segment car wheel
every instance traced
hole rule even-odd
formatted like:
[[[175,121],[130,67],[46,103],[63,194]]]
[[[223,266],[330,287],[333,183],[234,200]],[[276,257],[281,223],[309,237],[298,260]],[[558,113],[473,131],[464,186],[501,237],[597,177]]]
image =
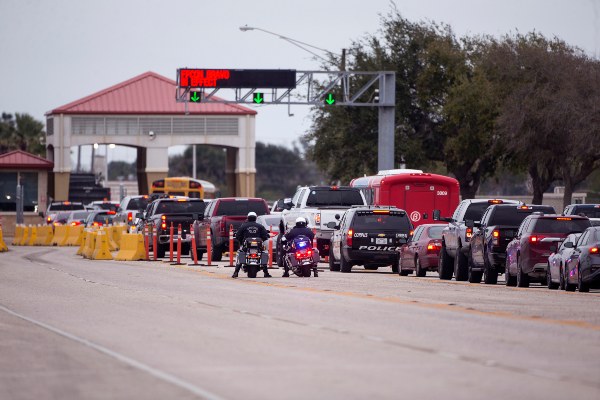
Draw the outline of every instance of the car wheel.
[[[220,261],[222,260],[223,252],[221,247],[216,245],[213,241],[212,246],[212,261]]]
[[[352,265],[346,260],[342,251],[340,251],[340,271],[344,273],[350,273],[352,268]]]
[[[410,270],[406,270],[400,269],[399,274],[401,276],[408,276],[411,272]]]
[[[523,273],[521,263],[519,258],[517,258],[517,287],[529,287],[529,277],[527,274]]]
[[[559,284],[553,282],[552,280],[551,271],[549,263],[548,263],[546,275],[546,282],[548,289],[554,290],[558,289],[559,285]]]
[[[395,260],[394,262],[391,266],[393,274],[394,273],[399,273],[400,263],[400,256],[398,255]]]
[[[465,281],[468,279],[469,271],[468,261],[467,256],[462,253],[461,249],[462,245],[461,246],[460,242],[456,250],[456,255],[454,259],[454,276],[457,281]]]
[[[340,264],[335,262],[334,256],[332,251],[330,251],[329,260],[329,267],[330,271],[339,271],[340,269]],[[278,263],[279,265],[279,261],[278,259]]]
[[[582,280],[582,276],[581,272],[580,263],[578,263],[577,267],[578,275],[578,279],[577,290],[580,292],[589,292],[590,288],[588,284],[584,283]]]
[[[484,264],[483,279],[485,284],[497,284],[498,277],[498,273],[496,269],[497,268],[492,268],[492,266],[489,261],[488,255],[484,250]]]
[[[509,263],[508,256],[505,263],[505,285],[511,287],[517,286],[516,285],[516,277],[511,276],[509,267]]]
[[[445,244],[443,243],[439,258],[438,267],[439,279],[444,280],[448,280],[452,279],[453,273],[452,258],[448,254],[446,250]]]
[[[426,270],[423,269],[420,262],[418,255],[415,258],[414,265],[415,263],[415,272],[417,277],[425,277],[426,275]]]

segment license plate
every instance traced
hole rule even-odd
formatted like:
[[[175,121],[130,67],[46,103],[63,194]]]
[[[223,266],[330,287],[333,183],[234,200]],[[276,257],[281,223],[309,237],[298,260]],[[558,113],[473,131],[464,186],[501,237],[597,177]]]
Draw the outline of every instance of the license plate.
[[[309,260],[305,260],[302,262],[302,266],[303,265],[311,264],[311,261]]]
[[[388,243],[388,242],[387,238],[376,238],[376,244],[379,245],[384,245]]]
[[[514,233],[513,231],[509,230],[507,231],[505,231],[505,236],[508,237],[513,237]]]

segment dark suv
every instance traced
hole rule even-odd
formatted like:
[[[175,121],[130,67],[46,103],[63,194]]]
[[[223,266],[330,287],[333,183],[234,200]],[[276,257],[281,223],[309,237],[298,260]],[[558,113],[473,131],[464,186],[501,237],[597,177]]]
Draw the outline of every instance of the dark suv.
[[[521,224],[514,239],[508,244],[506,252],[505,277],[507,286],[529,287],[530,280],[545,283],[548,258],[552,252],[556,250],[556,245],[571,233],[582,232],[591,225],[588,217],[574,216],[546,215],[540,213],[535,213],[525,218]]]
[[[381,267],[391,265],[393,272],[399,273],[399,251],[401,246],[407,242],[410,232],[413,228],[411,223],[405,211],[394,207],[356,206],[347,210],[337,224],[330,222],[331,227],[335,229],[330,244],[329,268],[333,271],[350,272],[353,265],[363,265],[365,269],[375,270]]]

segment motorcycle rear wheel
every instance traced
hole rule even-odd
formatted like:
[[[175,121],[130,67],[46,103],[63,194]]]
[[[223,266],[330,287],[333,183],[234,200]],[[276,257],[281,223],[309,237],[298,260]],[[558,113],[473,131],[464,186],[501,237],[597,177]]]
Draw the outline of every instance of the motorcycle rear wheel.
[[[256,278],[259,267],[258,265],[250,264],[251,265],[247,265],[247,274],[249,278]]]
[[[310,277],[311,275],[312,270],[311,266],[307,265],[303,266],[302,267],[302,275],[305,277]]]

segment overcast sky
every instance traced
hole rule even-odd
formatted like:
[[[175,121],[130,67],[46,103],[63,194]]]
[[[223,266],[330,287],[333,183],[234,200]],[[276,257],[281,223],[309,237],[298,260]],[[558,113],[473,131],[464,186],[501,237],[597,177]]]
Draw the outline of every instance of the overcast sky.
[[[216,1],[184,0],[89,0],[0,0],[0,111],[29,113],[42,120],[47,111],[151,70],[174,80],[178,67],[319,69],[319,63],[309,54],[279,38],[258,31],[240,32],[241,25],[255,26],[336,52],[368,33],[377,32],[381,16],[390,10],[389,0],[307,0],[297,1],[275,0],[220,0]],[[600,0],[395,0],[400,13],[412,21],[427,19],[450,24],[458,35],[486,33],[499,36],[508,32],[535,30],[549,36],[555,35],[597,57],[600,46]],[[258,116],[256,121],[257,141],[289,145],[310,127],[310,109],[305,106],[293,106],[291,118],[285,106],[257,106]]]

